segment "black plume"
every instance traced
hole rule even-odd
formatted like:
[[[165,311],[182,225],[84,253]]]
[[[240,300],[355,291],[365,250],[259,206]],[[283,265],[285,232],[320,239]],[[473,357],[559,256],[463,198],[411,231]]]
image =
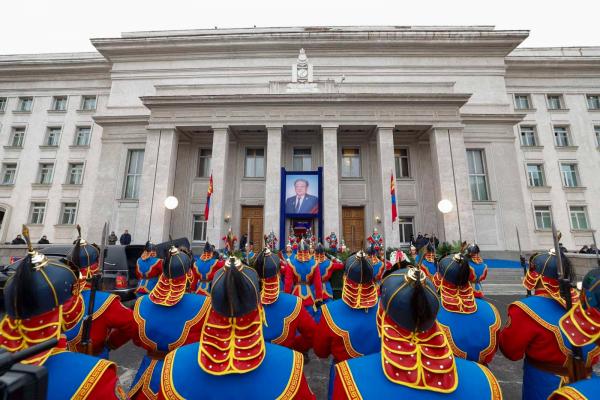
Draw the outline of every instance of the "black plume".
[[[470,268],[469,263],[467,258],[461,255],[459,260],[454,260],[458,265],[458,269],[456,277],[456,286],[462,286],[468,284],[470,276]]]
[[[16,271],[12,279],[12,283],[14,286],[14,298],[7,301],[12,301],[14,306],[14,311],[17,317],[18,317],[28,312],[27,311],[35,308],[37,304],[34,300],[36,298],[34,285],[32,285],[33,275],[34,273],[32,261],[32,257],[29,253],[21,262]]]
[[[235,316],[240,304],[244,302],[245,299],[241,296],[244,292],[244,274],[234,265],[226,266],[225,274],[226,296],[226,308],[230,310],[229,316]]]
[[[429,306],[427,300],[425,289],[420,279],[421,271],[420,273],[420,269],[417,273],[417,278],[414,285],[414,290],[411,296],[410,303],[411,309],[414,311],[415,329],[421,330],[421,324],[427,321],[431,320],[435,317],[432,310]]]

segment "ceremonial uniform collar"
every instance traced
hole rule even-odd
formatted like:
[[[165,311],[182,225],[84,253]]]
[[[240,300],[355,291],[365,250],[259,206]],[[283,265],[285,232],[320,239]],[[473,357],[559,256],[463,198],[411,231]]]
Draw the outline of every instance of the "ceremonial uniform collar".
[[[151,301],[156,304],[166,306],[171,306],[178,303],[186,292],[189,275],[185,275],[175,279],[170,279],[161,274],[156,285],[152,290],[149,295]]]
[[[448,311],[463,314],[471,314],[477,312],[477,304],[475,300],[474,292],[472,286],[468,284],[461,287],[455,285],[442,278],[438,285],[438,289],[440,293],[441,306]]]
[[[366,284],[359,284],[345,277],[344,278],[342,293],[342,301],[350,307],[356,309],[367,309],[377,305],[378,297],[377,287],[373,281]]]
[[[280,285],[279,276],[275,274],[275,276],[268,278],[262,280],[261,299],[261,303],[265,305],[270,304],[276,302],[279,296],[280,292]]]

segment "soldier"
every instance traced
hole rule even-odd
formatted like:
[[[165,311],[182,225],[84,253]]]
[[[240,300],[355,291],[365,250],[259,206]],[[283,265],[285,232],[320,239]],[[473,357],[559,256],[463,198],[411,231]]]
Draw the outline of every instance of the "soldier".
[[[277,237],[273,231],[270,231],[269,234],[264,236],[265,243],[268,248],[272,251],[276,250],[278,240]]]
[[[373,246],[376,252],[379,253],[379,252],[383,247],[383,237],[379,233],[377,228],[373,228],[373,233],[367,239],[369,245]]]
[[[533,296],[527,297],[511,304],[508,309],[509,322],[501,331],[499,337],[500,350],[509,359],[515,361],[525,357],[523,380],[523,400],[545,399],[561,385],[561,380],[570,376],[568,365],[574,350],[571,344],[561,336],[558,325],[566,310],[566,300],[560,297],[559,281],[557,257],[554,248],[550,252],[534,254],[529,261],[529,268],[524,279],[524,285],[527,289],[535,291]],[[598,352],[593,344],[582,348],[582,359],[587,367],[596,362]],[[568,259],[562,254],[563,268],[567,276],[572,276],[571,265]],[[575,290],[571,289],[571,296],[574,304],[579,300]]]
[[[420,265],[425,267],[423,270],[428,276],[431,280],[437,272],[437,268],[435,248],[434,244],[430,241],[428,241],[423,245],[427,246],[424,254],[417,254],[415,258],[415,262]]]
[[[322,284],[320,270],[314,258],[310,256],[308,246],[303,239],[300,242],[298,252],[292,257],[287,259],[284,282],[284,291],[295,295],[299,297],[303,300],[303,304],[313,317],[318,316],[318,307],[323,303]]]
[[[482,288],[482,282],[486,279],[488,270],[487,266],[484,262],[480,255],[480,250],[478,245],[473,243],[467,247],[467,258],[469,262],[470,267],[472,271],[471,278],[471,282],[474,288],[475,296],[479,298],[483,298],[484,294]]]
[[[378,325],[381,336],[381,352],[341,362],[336,365],[335,370],[333,399],[431,399],[435,398],[492,400],[503,399],[497,380],[486,367],[474,362],[454,357],[445,335],[435,320],[440,304],[434,287],[423,272],[416,268],[409,268],[407,272],[397,272],[390,275],[383,281],[381,289],[381,299],[378,311]]]
[[[70,350],[84,353],[89,351],[81,344],[83,331],[83,315],[92,314],[90,337],[92,343],[91,354],[108,359],[110,349],[114,350],[128,342],[136,331],[136,327],[131,310],[123,305],[119,297],[96,289],[92,313],[88,310],[91,291],[90,283],[93,276],[101,273],[98,263],[99,259],[99,250],[97,246],[91,245],[81,238],[81,228],[77,225],[78,235],[75,245],[67,257],[67,261],[70,267],[79,273],[81,293],[84,306],[84,312],[79,322],[65,333]]]
[[[332,231],[329,236],[328,236],[324,239],[326,240],[328,244],[330,249],[334,254],[337,253],[338,247],[338,242],[337,235]]]
[[[222,237],[222,240],[225,241],[225,254],[228,255],[232,255],[235,249],[235,243],[238,239],[237,238],[233,233],[231,228],[229,228],[227,233],[226,236]]]
[[[137,299],[134,309],[134,317],[137,324],[137,333],[132,340],[136,345],[145,349],[147,353],[143,358],[128,395],[133,399],[156,399],[160,390],[160,374],[162,369],[164,358],[168,352],[189,343],[193,343],[199,340],[202,327],[210,302],[206,296],[194,294],[185,293],[192,258],[182,250],[171,246],[165,260],[165,268],[160,277],[157,284],[149,295]]]
[[[147,241],[142,254],[136,262],[136,268],[135,273],[138,280],[138,284],[136,290],[136,296],[141,296],[149,293],[155,286],[162,271],[163,260],[157,257],[156,246],[149,241]]]
[[[486,365],[491,362],[497,350],[497,337],[501,324],[500,315],[494,306],[487,302],[474,296],[474,290],[468,281],[471,274],[468,258],[459,253],[444,257],[438,264],[440,281],[438,287],[441,303],[441,307],[437,317],[439,324],[445,332],[455,356],[463,358]]]
[[[321,276],[323,295],[323,300],[325,303],[334,299],[333,290],[330,282],[332,275],[335,271],[344,270],[344,264],[339,260],[335,258],[332,259],[328,258],[322,245],[319,243],[315,251],[315,260],[319,267]]]
[[[191,286],[192,290],[196,293],[208,296],[210,291],[210,283],[215,274],[224,264],[224,260],[219,259],[218,254],[215,253],[211,244],[207,241],[205,244],[203,253],[199,256],[194,256],[194,262],[191,271],[193,278]]]
[[[367,257],[370,261],[373,267],[375,280],[378,284],[382,280],[385,273],[390,269],[391,269],[392,265],[385,260],[381,260],[378,254],[377,247],[372,243],[367,250]]]
[[[263,329],[263,334],[266,341],[283,346],[305,353],[312,347],[313,338],[316,325],[312,318],[303,306],[301,298],[280,291],[279,271],[280,265],[278,257],[266,246],[257,256],[252,266],[256,270],[261,281],[261,302],[265,315],[265,325]]]
[[[167,355],[162,372],[160,398],[169,399],[204,399],[208,398],[237,399],[314,399],[303,373],[303,360],[301,354],[281,346],[266,343],[262,332],[263,320],[259,289],[260,282],[256,271],[242,264],[240,260],[234,257],[230,257],[223,268],[216,273],[211,289],[211,306],[198,343],[189,344],[173,351]]]
[[[28,243],[28,252],[26,257],[18,261],[15,274],[8,280],[4,289],[4,299],[6,314],[0,323],[0,348],[14,353],[51,339],[58,339],[58,345],[51,349],[35,355],[23,361],[23,364],[36,365],[45,367],[48,373],[47,398],[60,399],[66,398],[85,399],[126,399],[125,394],[118,381],[116,364],[106,360],[67,351],[65,338],[60,334],[76,321],[83,308],[81,304],[78,308],[80,312],[72,312],[73,306],[80,303],[78,282],[77,278],[70,268],[57,260],[50,260],[32,249],[28,231],[25,226],[23,234]]]

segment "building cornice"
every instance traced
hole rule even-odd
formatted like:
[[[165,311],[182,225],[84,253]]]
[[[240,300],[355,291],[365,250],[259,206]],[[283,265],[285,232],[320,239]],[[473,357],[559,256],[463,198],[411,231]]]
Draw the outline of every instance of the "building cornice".
[[[103,127],[115,126],[134,125],[147,125],[149,121],[150,115],[97,115],[92,117],[95,123]]]
[[[514,125],[520,122],[525,118],[527,114],[523,113],[514,113],[492,114],[481,114],[461,113],[460,116],[463,123],[488,124],[503,124]]]
[[[109,78],[109,73],[112,65],[101,55],[97,53],[56,53],[54,54],[36,54],[14,55],[4,55],[0,56],[0,75],[3,81],[12,80],[32,79],[37,77],[41,78],[51,76],[72,76],[77,79],[88,79]]]

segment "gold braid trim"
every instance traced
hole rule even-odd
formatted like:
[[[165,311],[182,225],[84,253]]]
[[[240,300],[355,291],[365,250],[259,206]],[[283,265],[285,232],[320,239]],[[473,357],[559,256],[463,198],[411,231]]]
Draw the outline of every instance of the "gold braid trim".
[[[498,382],[494,375],[490,372],[488,368],[480,364],[476,364],[482,371],[486,377],[488,381],[490,389],[491,395],[491,400],[502,400],[503,396]]]
[[[101,358],[83,381],[75,393],[72,399],[82,400],[87,399],[103,375],[110,366],[116,368],[116,365],[112,362],[102,359]]]
[[[290,400],[294,399],[300,387],[302,381],[303,373],[303,367],[304,363],[303,358],[301,354],[293,350],[293,361],[292,370],[286,387],[280,396],[275,399],[278,400]]]
[[[336,372],[339,375],[346,395],[349,400],[362,400],[362,397],[359,391],[346,360],[335,365]]]
[[[489,327],[490,342],[489,346],[481,351],[479,355],[479,363],[483,363],[488,356],[496,351],[497,333],[500,329],[501,325],[501,319],[498,311],[495,306],[490,303],[488,303],[492,309],[495,319],[494,323]]]
[[[326,323],[331,330],[342,339],[345,349],[350,357],[351,358],[356,358],[364,355],[363,354],[354,349],[351,343],[350,338],[349,332],[338,327],[335,323],[326,305],[321,308],[322,318],[324,318]]]
[[[161,375],[161,391],[165,399],[171,400],[169,399],[185,400],[185,398],[178,393],[173,383],[173,365],[177,350],[175,350],[167,355],[164,361],[163,367]]]
[[[280,344],[284,342],[288,337],[290,333],[290,326],[296,319],[301,311],[302,307],[302,301],[297,297],[295,308],[291,314],[284,318],[283,323],[283,330],[281,335],[275,339],[271,340],[271,343]]]

